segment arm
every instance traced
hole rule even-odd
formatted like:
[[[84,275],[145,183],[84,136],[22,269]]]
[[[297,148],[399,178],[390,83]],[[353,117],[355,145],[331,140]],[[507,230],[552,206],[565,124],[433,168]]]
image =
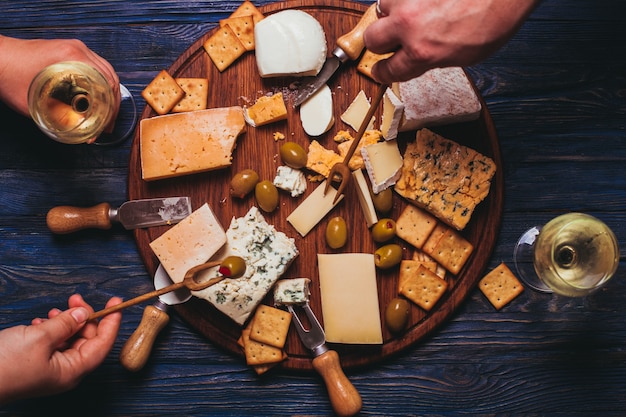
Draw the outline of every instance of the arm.
[[[74,388],[85,375],[92,371],[103,362],[114,344],[121,321],[121,312],[110,314],[98,322],[86,322],[88,315],[94,310],[78,295],[72,295],[68,301],[69,309],[62,312],[56,309],[50,311],[47,320],[35,318],[30,326],[18,326],[0,331],[0,404],[21,399],[58,393]],[[106,305],[111,306],[121,302],[120,298],[112,298]]]
[[[381,54],[395,52],[392,57],[376,64],[373,69],[373,74],[378,81],[387,83],[415,78],[430,69],[437,67],[473,65],[488,57],[500,48],[514,35],[540,0],[443,0],[435,2],[428,0],[380,0],[380,8],[384,15],[370,25],[364,34],[365,45],[370,51]]]

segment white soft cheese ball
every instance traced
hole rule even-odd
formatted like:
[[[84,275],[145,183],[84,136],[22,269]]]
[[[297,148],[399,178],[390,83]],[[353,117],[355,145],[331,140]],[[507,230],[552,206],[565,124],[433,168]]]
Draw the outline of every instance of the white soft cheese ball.
[[[255,37],[255,52],[258,69],[261,77],[298,76],[313,76],[318,74],[326,59],[327,47],[325,34],[321,25],[314,17],[303,11],[289,9],[268,16],[256,24],[254,29]]]
[[[332,126],[334,122],[332,93],[328,85],[324,85],[314,94],[303,103],[300,108],[300,116],[303,128],[308,135],[314,137],[319,136],[328,131]]]

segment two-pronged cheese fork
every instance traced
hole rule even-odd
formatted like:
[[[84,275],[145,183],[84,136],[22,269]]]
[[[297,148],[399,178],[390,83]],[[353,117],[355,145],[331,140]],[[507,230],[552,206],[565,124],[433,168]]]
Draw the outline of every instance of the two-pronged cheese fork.
[[[314,358],[312,362],[313,368],[321,375],[325,382],[330,400],[335,413],[340,416],[351,416],[356,414],[360,411],[362,404],[362,400],[359,393],[353,385],[348,379],[342,370],[337,352],[328,348],[325,342],[325,334],[319,322],[315,316],[308,303],[301,305],[309,321],[309,329],[306,329],[297,314],[293,305],[287,305],[288,309],[292,315],[292,321],[301,340],[306,347],[312,351]]]

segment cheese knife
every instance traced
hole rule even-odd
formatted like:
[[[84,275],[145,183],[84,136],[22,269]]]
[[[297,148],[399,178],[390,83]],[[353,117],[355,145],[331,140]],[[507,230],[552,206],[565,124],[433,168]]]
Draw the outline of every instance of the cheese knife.
[[[119,222],[126,230],[178,223],[192,212],[190,197],[170,197],[163,198],[132,200],[124,203],[118,208],[112,208],[109,203],[103,203],[87,208],[68,206],[58,206],[51,209],[48,213],[46,219],[48,227],[54,234],[66,234],[89,228],[108,229],[112,227],[112,223]]]
[[[337,46],[330,57],[328,57],[319,73],[311,80],[300,89],[294,101],[294,106],[297,107],[305,101],[323,86],[328,81],[341,65],[349,60],[357,60],[365,46],[363,38],[363,34],[369,25],[377,19],[376,4],[374,3],[368,8],[354,28],[349,32],[338,38],[336,42]]]
[[[120,363],[128,370],[134,372],[138,371],[143,368],[149,357],[156,338],[160,332],[169,322],[169,316],[167,312],[169,306],[183,303],[187,301],[191,298],[192,294],[185,286],[180,289],[160,295],[154,304],[146,307],[139,325],[126,342],[120,352]],[[172,281],[162,265],[159,265],[155,274],[154,281],[154,287],[158,290],[172,284]]]

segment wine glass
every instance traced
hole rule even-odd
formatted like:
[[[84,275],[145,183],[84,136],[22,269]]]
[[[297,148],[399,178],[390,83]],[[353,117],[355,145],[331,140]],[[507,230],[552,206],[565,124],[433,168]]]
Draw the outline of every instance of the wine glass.
[[[114,110],[116,98],[109,84],[101,73],[85,63],[74,61],[67,61],[53,64],[45,68],[35,77],[30,86],[28,94],[29,111],[33,119],[45,134],[56,141],[68,144],[93,143],[100,145],[112,145],[120,143],[131,135],[137,120],[137,112],[133,96],[126,87],[120,84],[121,103],[117,117],[115,119]],[[114,120],[113,130],[108,129]]]
[[[579,297],[586,296],[604,285],[614,274],[619,263],[619,248],[615,235],[607,225],[595,217],[581,213],[569,213],[555,217],[543,226],[535,226],[524,233],[516,244],[514,252],[514,260],[520,279],[530,287],[538,291],[559,294],[571,297]]]

